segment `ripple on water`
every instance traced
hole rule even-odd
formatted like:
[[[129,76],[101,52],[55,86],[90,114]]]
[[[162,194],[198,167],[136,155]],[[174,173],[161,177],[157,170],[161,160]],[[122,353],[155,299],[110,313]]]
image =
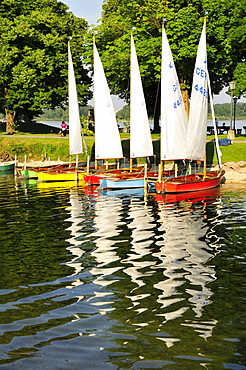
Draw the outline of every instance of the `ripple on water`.
[[[0,182],[0,223],[2,232],[1,239],[1,268],[2,284],[0,293],[1,367],[6,368],[70,368],[81,366],[92,369],[129,368],[136,369],[169,367],[175,369],[187,367],[194,369],[213,365],[220,369],[226,364],[235,368],[240,365],[240,354],[243,343],[239,322],[243,321],[244,313],[239,302],[246,298],[243,286],[245,272],[245,203],[240,193],[216,193],[208,197],[197,196],[179,199],[158,196],[144,197],[141,191],[127,192],[89,192],[81,187],[72,186],[60,188],[23,184]]]

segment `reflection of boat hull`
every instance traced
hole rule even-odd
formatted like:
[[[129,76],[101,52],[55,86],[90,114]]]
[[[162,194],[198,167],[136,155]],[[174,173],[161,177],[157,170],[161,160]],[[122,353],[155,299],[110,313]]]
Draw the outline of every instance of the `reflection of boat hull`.
[[[92,196],[96,197],[100,194],[101,195],[106,195],[112,197],[132,197],[130,196],[141,198],[144,196],[144,188],[134,188],[128,189],[127,193],[124,189],[104,189],[100,192],[98,186],[86,186],[84,187],[83,188],[84,194],[88,196]]]
[[[49,182],[45,181],[47,182],[39,182],[37,183],[37,187],[39,190],[43,190],[60,189],[65,189],[65,188],[69,189],[74,187],[76,185],[71,181],[63,181],[53,182]],[[82,180],[79,185],[83,187],[85,184]]]
[[[102,193],[104,195],[110,196],[113,197],[135,197],[142,198],[144,195],[144,189],[142,188],[132,188],[125,192],[125,189],[104,189]]]
[[[133,173],[111,176],[113,177],[105,176],[104,178],[100,179],[100,187],[103,189],[125,189],[140,188],[144,188],[145,184],[144,173],[142,172],[140,173]],[[151,189],[153,183],[158,177],[158,171],[149,171],[148,173],[147,171],[146,185],[148,182],[148,188]],[[172,176],[175,172],[171,170],[172,171],[167,171],[163,172],[163,176]]]
[[[218,197],[219,197],[221,192],[220,189],[221,189],[219,186],[214,188],[192,192],[182,193],[174,193],[156,194],[155,199],[156,201],[166,203],[173,203],[183,201],[187,201],[192,202],[192,203],[206,200],[206,202],[212,201]]]
[[[174,177],[166,179],[161,182],[156,182],[155,185],[157,193],[172,193],[191,192],[205,190],[213,188],[219,186],[222,180],[223,176],[225,172],[223,171],[211,171],[206,173],[206,178],[202,173],[197,174],[193,174],[184,176]]]
[[[15,165],[15,161],[6,161],[4,162],[0,162],[0,172],[14,172]]]
[[[124,188],[126,189],[131,188],[135,188],[144,187],[144,180],[145,174],[143,171],[139,172],[136,171],[130,172],[125,171],[118,174],[116,170],[107,174],[106,172],[102,174],[85,176],[84,181],[89,185],[100,185],[101,188],[106,189],[110,189],[115,188],[120,189]],[[158,171],[148,171],[146,175],[147,175],[146,180],[148,184],[149,189],[153,183],[157,180],[158,176]],[[164,171],[162,174],[163,177],[169,177],[174,175],[174,169],[169,171]]]

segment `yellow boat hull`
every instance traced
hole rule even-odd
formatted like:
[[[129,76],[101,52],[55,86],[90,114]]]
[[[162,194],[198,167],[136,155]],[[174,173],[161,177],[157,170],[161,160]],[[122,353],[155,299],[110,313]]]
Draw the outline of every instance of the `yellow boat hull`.
[[[84,180],[84,176],[86,175],[86,172],[82,172],[70,171],[60,173],[60,172],[55,173],[49,172],[45,172],[39,171],[41,172],[36,172],[37,177],[39,181],[44,182],[51,182],[70,181],[80,181]]]
[[[80,181],[84,180],[84,177],[87,173],[84,171],[78,171],[67,169],[58,170],[56,169],[45,169],[43,170],[39,168],[39,169],[32,168],[30,169],[25,170],[21,170],[20,169],[19,174],[27,179],[35,179],[41,182],[51,182],[76,181]]]

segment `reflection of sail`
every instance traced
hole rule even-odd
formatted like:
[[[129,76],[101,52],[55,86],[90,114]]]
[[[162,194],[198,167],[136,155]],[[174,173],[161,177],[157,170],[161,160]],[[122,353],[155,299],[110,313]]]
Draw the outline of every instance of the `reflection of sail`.
[[[97,231],[90,236],[98,238],[94,241],[97,247],[97,249],[90,254],[95,257],[97,262],[100,267],[119,259],[120,258],[116,255],[114,243],[115,242],[110,239],[120,234],[116,227],[119,225],[120,218],[119,215],[121,211],[122,205],[121,200],[114,198],[108,198],[103,196],[98,198],[95,204],[95,216],[94,221]]]
[[[99,194],[95,203],[95,213],[94,224],[96,231],[89,236],[95,240],[96,249],[91,252],[91,256],[95,258],[97,265],[96,267],[91,269],[90,272],[92,275],[97,276],[93,283],[103,287],[105,287],[118,281],[113,275],[122,268],[118,265],[116,267],[110,267],[110,264],[120,259],[117,255],[114,238],[118,236],[119,232],[117,229],[120,224],[120,214],[122,210],[122,202],[119,198],[107,197]],[[100,313],[103,314],[113,310],[113,308],[104,306],[112,303],[106,299],[104,302],[104,298],[113,293],[95,291],[93,296],[90,300],[92,305],[96,306]],[[121,242],[118,239],[117,242]]]
[[[80,223],[84,220],[80,214],[82,207],[82,200],[78,196],[76,190],[70,189],[70,206],[66,208],[72,216],[65,221],[71,222],[71,226],[67,228],[71,233],[71,237],[65,241],[70,242],[70,246],[67,248],[71,253],[74,257],[67,263],[67,265],[74,268],[74,272],[71,276],[77,276],[83,268],[81,264],[82,263],[77,261],[80,259],[84,252],[80,246],[82,242],[78,239],[82,234],[81,227]],[[68,288],[72,288],[75,286],[83,284],[80,279],[76,279],[71,286],[67,286]]]
[[[164,312],[157,315],[164,316],[166,322],[183,316],[186,311],[191,307],[196,314],[195,319],[192,324],[188,323],[184,323],[181,325],[191,325],[199,332],[202,337],[206,338],[210,336],[215,322],[210,322],[202,323],[200,320],[202,316],[203,308],[211,302],[212,290],[206,285],[216,279],[214,269],[206,264],[217,252],[217,245],[213,245],[211,241],[211,230],[205,221],[206,217],[206,203],[204,206],[194,210],[190,208],[191,203],[184,203],[184,207],[179,208],[174,204],[170,206],[160,202],[160,224],[159,231],[163,231],[163,239],[159,239],[157,243],[160,249],[154,256],[158,257],[160,261],[157,267],[162,268],[165,279],[154,285],[156,288],[161,290],[161,294],[159,294],[158,301],[162,306]],[[184,286],[182,290],[185,291],[185,295],[180,294],[180,286]]]
[[[128,258],[124,259],[122,262],[128,265],[133,265],[124,269],[124,272],[130,276],[132,282],[137,285],[132,291],[140,287],[145,285],[141,277],[148,275],[152,275],[153,271],[149,267],[156,263],[148,260],[143,262],[144,256],[150,255],[150,245],[152,244],[154,235],[153,224],[151,224],[152,219],[150,215],[143,207],[141,202],[137,202],[136,200],[132,200],[130,204],[129,211],[129,219],[132,221],[128,224],[128,228],[132,231],[131,238],[132,238],[131,245],[131,250],[128,254]],[[135,296],[128,296],[134,303],[136,306]],[[146,295],[142,296],[137,294],[138,299],[146,298]],[[146,268],[149,268],[148,272],[146,272]],[[144,273],[142,272],[144,268]]]

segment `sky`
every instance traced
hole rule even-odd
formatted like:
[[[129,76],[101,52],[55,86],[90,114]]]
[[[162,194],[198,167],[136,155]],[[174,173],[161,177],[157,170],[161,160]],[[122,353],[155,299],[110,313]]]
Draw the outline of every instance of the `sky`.
[[[84,18],[91,24],[95,25],[97,21],[100,17],[102,8],[103,0],[59,0],[63,3],[69,6],[69,10],[72,11],[75,16],[79,17]]]
[[[75,16],[84,18],[91,24],[96,25],[97,21],[101,16],[102,6],[104,0],[60,0],[65,4],[69,6],[69,11],[73,12]],[[229,89],[226,86],[219,95],[214,95],[214,104],[227,103],[231,103],[231,97],[225,92]],[[124,103],[118,99],[119,98],[114,97],[113,101],[116,110],[121,109]],[[238,102],[246,102],[246,99],[241,98]]]

